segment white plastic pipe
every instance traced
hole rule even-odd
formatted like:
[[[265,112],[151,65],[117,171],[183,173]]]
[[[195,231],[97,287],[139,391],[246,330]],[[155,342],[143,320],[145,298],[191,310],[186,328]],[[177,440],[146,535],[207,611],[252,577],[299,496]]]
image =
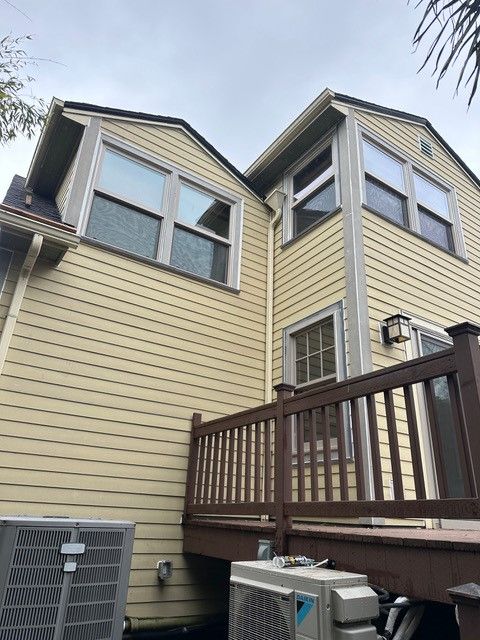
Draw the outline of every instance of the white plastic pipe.
[[[43,236],[39,234],[35,233],[32,238],[30,246],[22,265],[4,324],[0,338],[0,376],[3,371],[6,358],[24,296],[31,272],[39,255],[43,242]]]
[[[391,608],[389,612],[385,626],[385,632],[387,632],[392,636],[396,621],[401,610],[400,606],[395,608]],[[401,604],[406,603],[410,600],[404,596],[396,597],[395,604]]]
[[[410,640],[418,626],[423,615],[425,607],[422,605],[420,606],[415,606],[407,611],[395,635],[392,640]]]

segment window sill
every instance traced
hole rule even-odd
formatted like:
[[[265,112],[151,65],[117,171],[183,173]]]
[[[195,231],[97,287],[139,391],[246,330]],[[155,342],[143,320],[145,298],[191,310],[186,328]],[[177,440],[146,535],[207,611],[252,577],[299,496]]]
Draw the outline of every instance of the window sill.
[[[86,236],[81,236],[81,242],[122,256],[140,262],[144,263],[157,268],[186,278],[192,280],[221,289],[229,293],[239,294],[240,290],[229,285],[185,271],[176,267],[162,263],[157,260],[136,254],[127,250],[104,243]]]
[[[433,242],[421,234],[406,226],[397,223],[387,216],[379,212],[372,207],[362,202],[362,208],[377,216],[396,227],[421,240],[429,245],[466,264],[470,264],[467,258],[445,248]]]
[[[338,213],[342,211],[342,205],[340,205],[333,210],[322,218],[296,236],[282,243],[281,249],[285,249],[289,247],[316,229],[323,224],[328,220]]]

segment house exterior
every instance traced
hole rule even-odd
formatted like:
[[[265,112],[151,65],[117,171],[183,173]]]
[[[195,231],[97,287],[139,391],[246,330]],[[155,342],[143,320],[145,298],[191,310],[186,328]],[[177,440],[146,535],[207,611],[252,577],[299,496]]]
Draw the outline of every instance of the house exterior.
[[[2,415],[0,485],[0,512],[7,514],[56,515],[126,519],[137,523],[127,616],[154,626],[194,623],[223,610],[227,567],[221,562],[182,555],[182,517],[192,413],[211,419],[272,401],[272,385],[286,381],[300,390],[365,373],[449,346],[444,328],[462,320],[479,321],[480,257],[476,219],[480,198],[480,182],[426,120],[325,90],[242,175],[183,120],[54,100],[27,177],[15,177],[0,209],[0,285],[0,400]],[[412,341],[392,346],[382,340],[381,322],[399,312],[411,318]],[[406,420],[399,405],[397,426],[406,496],[414,489]],[[392,492],[386,421],[378,423],[385,493]],[[162,559],[173,560],[174,577],[159,586],[155,564]],[[419,415],[427,461],[430,443],[426,416]],[[454,461],[449,469],[449,490],[456,496],[457,469]],[[424,472],[433,495],[436,481],[428,461]],[[364,478],[367,497],[373,492],[371,473]],[[332,446],[335,450],[337,422],[331,417]],[[348,428],[345,437],[352,458],[356,457]],[[350,468],[349,484],[353,489],[357,478]],[[449,447],[447,415],[444,446]],[[360,415],[360,427],[366,432],[365,416]],[[442,408],[442,387],[435,397]]]

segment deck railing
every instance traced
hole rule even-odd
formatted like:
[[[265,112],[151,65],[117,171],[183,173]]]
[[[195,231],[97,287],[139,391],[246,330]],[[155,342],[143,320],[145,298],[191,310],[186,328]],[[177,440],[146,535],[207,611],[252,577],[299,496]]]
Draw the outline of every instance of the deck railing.
[[[277,401],[219,419],[203,422],[199,413],[194,414],[188,467],[185,512],[187,518],[192,514],[251,516],[267,515],[275,518],[277,550],[285,549],[285,534],[293,518],[355,518],[359,517],[480,519],[480,353],[478,341],[480,326],[464,323],[447,330],[454,340],[452,348],[394,366],[294,395],[292,386],[277,385]],[[427,437],[419,429],[420,406],[424,406],[428,424]],[[427,483],[425,469],[430,475]]]

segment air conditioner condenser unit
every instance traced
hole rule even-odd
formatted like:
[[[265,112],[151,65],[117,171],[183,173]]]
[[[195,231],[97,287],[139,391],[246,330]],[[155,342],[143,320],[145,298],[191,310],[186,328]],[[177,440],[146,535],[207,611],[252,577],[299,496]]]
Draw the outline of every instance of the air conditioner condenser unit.
[[[0,517],[0,640],[120,640],[122,636],[135,525],[126,521],[81,520],[60,518]]]
[[[229,640],[377,640],[377,631],[370,621],[379,615],[378,595],[367,585],[367,576],[315,567],[275,568],[271,561],[232,562],[230,583]]]

